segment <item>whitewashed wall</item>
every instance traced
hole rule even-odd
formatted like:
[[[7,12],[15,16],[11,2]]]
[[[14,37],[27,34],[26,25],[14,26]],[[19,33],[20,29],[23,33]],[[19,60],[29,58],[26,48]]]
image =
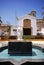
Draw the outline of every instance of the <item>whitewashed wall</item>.
[[[30,16],[31,15],[26,15],[20,18],[19,19],[18,25],[22,27],[23,29],[23,23],[24,19],[30,19],[31,21],[32,33],[32,35],[36,35],[37,34],[37,30],[36,21],[36,17]],[[23,35],[23,31],[22,29],[22,33]]]
[[[13,26],[11,26],[11,36],[16,36],[17,34],[17,30],[16,32],[14,31],[13,30],[13,29],[17,29],[17,27]]]
[[[36,35],[37,34],[37,30],[36,19],[32,19],[31,22],[32,31],[32,35]]]

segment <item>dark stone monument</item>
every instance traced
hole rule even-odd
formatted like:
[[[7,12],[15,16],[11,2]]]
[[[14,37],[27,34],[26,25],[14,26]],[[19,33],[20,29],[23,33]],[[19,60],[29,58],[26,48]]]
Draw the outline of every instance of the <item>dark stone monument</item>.
[[[9,42],[8,45],[8,54],[13,55],[18,55],[20,56],[27,55],[25,56],[32,55],[32,42],[24,41],[15,41],[13,42]]]

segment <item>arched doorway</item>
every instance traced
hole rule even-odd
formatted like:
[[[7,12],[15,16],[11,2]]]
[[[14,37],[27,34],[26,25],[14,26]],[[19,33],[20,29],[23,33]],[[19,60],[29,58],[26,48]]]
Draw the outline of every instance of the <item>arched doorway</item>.
[[[31,35],[31,20],[29,19],[24,19],[23,24],[23,35]]]

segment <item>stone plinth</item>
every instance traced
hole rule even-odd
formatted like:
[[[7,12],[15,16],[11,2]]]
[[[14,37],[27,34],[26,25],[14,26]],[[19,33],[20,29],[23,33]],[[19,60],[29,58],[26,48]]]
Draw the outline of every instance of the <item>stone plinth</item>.
[[[24,55],[32,55],[32,42],[27,41],[23,40],[22,41],[16,40],[18,41],[13,41],[12,43],[12,41],[8,43],[8,54],[13,55],[21,55],[19,56]]]

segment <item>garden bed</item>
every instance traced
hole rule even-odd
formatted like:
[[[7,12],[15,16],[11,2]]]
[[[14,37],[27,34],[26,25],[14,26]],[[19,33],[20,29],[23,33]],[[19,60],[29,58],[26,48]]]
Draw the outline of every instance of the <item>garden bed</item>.
[[[23,36],[23,39],[44,39],[44,36],[32,36],[34,35],[30,36],[29,35],[27,36]]]

